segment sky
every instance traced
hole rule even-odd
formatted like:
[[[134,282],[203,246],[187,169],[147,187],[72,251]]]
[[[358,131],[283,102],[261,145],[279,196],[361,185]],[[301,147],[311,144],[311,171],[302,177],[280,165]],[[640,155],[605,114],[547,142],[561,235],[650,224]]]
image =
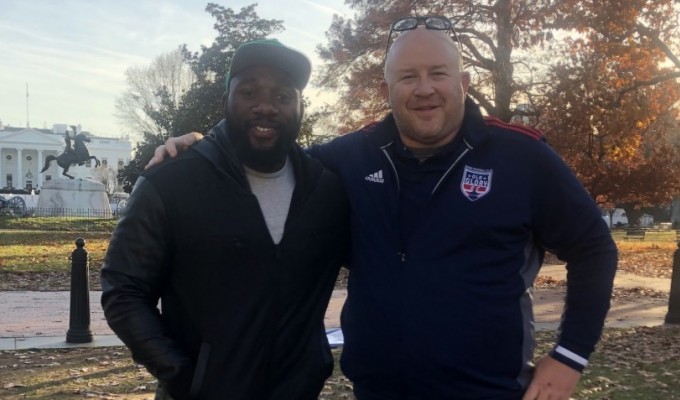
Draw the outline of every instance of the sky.
[[[209,45],[216,36],[213,18],[204,10],[208,0],[0,0],[0,120],[5,126],[26,127],[28,122],[33,128],[51,128],[53,124],[79,125],[98,136],[121,137],[128,133],[115,117],[115,99],[126,89],[125,70],[131,66],[146,67],[159,55],[172,51],[185,42],[191,51],[200,51],[200,44]],[[285,31],[274,36],[284,43],[309,55],[315,71],[321,64],[315,50],[317,45],[326,43],[325,31],[330,27],[334,13],[347,17],[352,14],[342,0],[263,0],[219,2],[211,1],[237,11],[242,7],[257,2],[256,11],[261,18],[283,20]],[[310,85],[305,93],[313,102],[320,92]]]

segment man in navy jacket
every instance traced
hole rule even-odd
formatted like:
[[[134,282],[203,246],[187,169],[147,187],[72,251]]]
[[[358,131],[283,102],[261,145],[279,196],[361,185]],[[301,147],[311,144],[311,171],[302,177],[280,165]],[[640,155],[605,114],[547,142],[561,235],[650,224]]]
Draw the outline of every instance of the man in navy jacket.
[[[353,381],[358,399],[568,399],[599,338],[609,304],[616,265],[616,248],[596,206],[570,170],[546,144],[539,131],[482,117],[477,105],[465,97],[470,76],[460,68],[460,57],[454,42],[445,33],[420,27],[400,35],[387,55],[383,91],[393,111],[382,121],[336,139],[331,144],[313,148],[310,153],[341,176],[352,204],[352,256],[348,296],[341,319],[345,340],[342,358],[342,370]],[[553,351],[533,368],[534,332],[532,309],[532,287],[547,249],[568,263],[568,291],[559,338]]]
[[[481,116],[478,106],[466,97],[470,75],[462,70],[459,50],[447,34],[419,25],[397,37],[387,56],[382,90],[393,111],[384,120],[311,149],[310,153],[341,176],[351,203],[352,251],[348,295],[341,319],[345,341],[341,363],[344,373],[352,380],[357,399],[568,399],[598,341],[609,306],[617,260],[616,247],[597,207],[565,163],[548,147],[539,131]],[[555,348],[534,366],[532,362],[535,343],[532,307],[532,286],[548,249],[567,262],[568,276],[566,304]],[[193,135],[171,141],[169,149],[194,141]],[[168,150],[159,147],[158,159]]]

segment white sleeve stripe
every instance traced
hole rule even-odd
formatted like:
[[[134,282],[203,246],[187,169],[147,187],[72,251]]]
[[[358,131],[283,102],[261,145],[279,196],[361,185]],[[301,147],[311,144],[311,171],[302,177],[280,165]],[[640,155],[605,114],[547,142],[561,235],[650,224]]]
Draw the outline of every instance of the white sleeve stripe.
[[[555,351],[555,352],[560,354],[584,366],[584,367],[588,365],[588,360],[569,350],[564,348],[561,346],[556,346]]]

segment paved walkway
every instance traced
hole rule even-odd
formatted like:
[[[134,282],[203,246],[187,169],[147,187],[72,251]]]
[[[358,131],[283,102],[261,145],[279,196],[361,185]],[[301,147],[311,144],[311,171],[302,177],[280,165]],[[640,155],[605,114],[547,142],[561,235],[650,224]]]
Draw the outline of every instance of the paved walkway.
[[[64,291],[56,292],[7,291],[0,293],[0,350],[7,350],[33,348],[51,348],[123,345],[107,326],[99,301],[102,292],[90,292],[91,324],[90,328],[94,336],[94,342],[87,344],[69,344],[64,341],[69,327],[69,313],[70,293]],[[667,298],[661,299],[636,297],[635,300],[614,300],[606,322],[606,327],[653,326],[663,324],[668,305]],[[540,289],[535,292],[534,301],[534,310],[537,330],[557,329],[561,315],[563,300],[563,289]],[[614,284],[620,288],[642,288],[670,292],[670,279],[646,278],[624,273],[619,273]],[[346,297],[346,290],[336,290],[333,294],[325,319],[326,329],[331,331],[340,326],[339,316]],[[560,280],[565,278],[564,266],[543,266],[540,275],[547,276]]]

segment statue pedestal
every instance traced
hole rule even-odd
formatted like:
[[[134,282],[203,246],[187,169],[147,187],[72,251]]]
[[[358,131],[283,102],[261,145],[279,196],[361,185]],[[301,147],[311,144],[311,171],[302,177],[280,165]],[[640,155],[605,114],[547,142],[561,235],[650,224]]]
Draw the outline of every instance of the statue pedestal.
[[[57,179],[48,181],[42,185],[35,214],[38,216],[75,216],[97,218],[111,218],[112,214],[103,183],[88,180],[78,179]]]

